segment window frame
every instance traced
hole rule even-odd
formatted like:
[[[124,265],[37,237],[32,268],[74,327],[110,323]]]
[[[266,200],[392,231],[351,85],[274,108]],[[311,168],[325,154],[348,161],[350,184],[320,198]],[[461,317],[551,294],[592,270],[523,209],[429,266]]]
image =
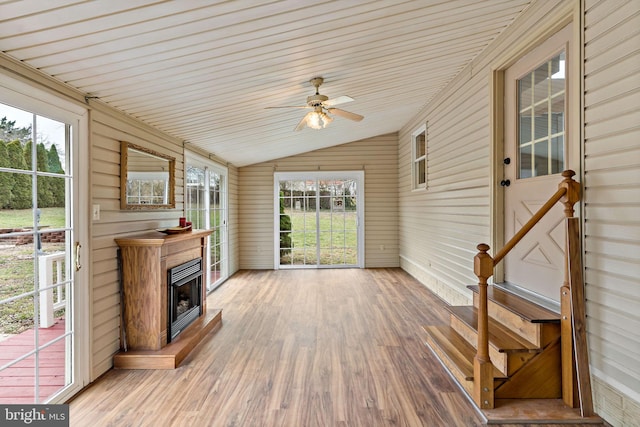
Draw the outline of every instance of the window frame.
[[[428,142],[427,134],[428,122],[413,131],[411,135],[411,143],[412,149],[411,166],[412,190],[427,190],[427,140]],[[424,135],[424,154],[419,156],[419,153],[417,149],[417,140],[420,135]],[[423,178],[423,182],[419,182],[420,174],[420,164],[423,163],[424,174]]]

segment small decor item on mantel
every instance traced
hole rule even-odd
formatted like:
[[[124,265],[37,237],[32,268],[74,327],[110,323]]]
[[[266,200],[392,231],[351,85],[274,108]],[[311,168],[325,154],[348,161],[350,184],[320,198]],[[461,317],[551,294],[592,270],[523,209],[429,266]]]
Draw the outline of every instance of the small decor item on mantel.
[[[157,229],[157,231],[167,234],[176,234],[186,232],[191,230],[192,228],[192,222],[190,222],[186,221],[186,218],[182,217],[179,220],[179,226],[162,229]]]

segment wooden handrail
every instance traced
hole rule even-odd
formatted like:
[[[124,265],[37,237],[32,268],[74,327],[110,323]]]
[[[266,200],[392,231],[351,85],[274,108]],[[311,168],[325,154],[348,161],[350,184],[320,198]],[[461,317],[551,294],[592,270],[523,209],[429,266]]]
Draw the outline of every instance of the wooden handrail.
[[[574,213],[573,205],[580,199],[580,184],[572,179],[576,172],[570,170],[562,171],[563,181],[558,185],[558,189],[549,199],[505,245],[492,257],[488,254],[489,246],[484,243],[477,246],[478,252],[474,258],[474,272],[478,278],[478,338],[476,349],[477,353],[474,360],[474,378],[473,399],[480,408],[489,409],[494,407],[493,365],[489,357],[488,340],[488,299],[487,294],[488,280],[493,274],[494,268],[551,209],[557,203],[561,201],[564,206],[564,213],[567,218],[572,217]],[[568,286],[569,274],[568,249],[565,254],[565,281],[563,288]],[[567,371],[563,354],[563,378],[573,374]],[[562,396],[566,403],[572,399]]]
[[[575,174],[573,170],[567,170],[562,172],[563,180],[560,184],[558,189],[549,199],[509,241],[505,244],[503,248],[499,250],[493,258],[495,267],[517,244],[551,209],[552,207],[566,195],[568,200],[562,202],[565,206],[565,214],[568,218],[573,215],[573,210],[571,207],[570,215],[567,215],[567,204],[570,203],[572,207],[579,199],[579,185],[576,189],[577,182],[572,179]]]
[[[525,224],[496,254],[493,258],[494,266],[498,264],[522,239],[551,209],[567,192],[566,188],[559,188],[554,194]]]

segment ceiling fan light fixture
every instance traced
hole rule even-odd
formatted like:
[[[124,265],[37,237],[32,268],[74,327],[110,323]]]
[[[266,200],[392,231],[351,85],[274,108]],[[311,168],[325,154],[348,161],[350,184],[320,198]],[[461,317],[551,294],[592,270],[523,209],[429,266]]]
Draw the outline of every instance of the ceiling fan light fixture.
[[[315,129],[320,129],[325,128],[334,120],[332,118],[322,111],[313,111],[307,115],[306,121],[306,125],[310,128]]]
[[[311,112],[307,117],[307,126],[313,129],[321,129],[322,127],[320,123],[320,117],[319,113],[315,112]]]
[[[321,114],[321,119],[323,123],[323,127],[325,127],[329,125],[333,120],[334,119],[325,113],[323,111]]]
[[[360,115],[336,108],[333,106],[353,101],[354,99],[345,95],[340,96],[331,99],[327,96],[319,93],[319,87],[325,80],[321,77],[315,77],[309,81],[316,89],[315,94],[307,97],[307,102],[306,106],[295,106],[267,107],[268,108],[304,108],[314,110],[307,113],[298,123],[294,130],[298,131],[302,130],[305,126],[314,129],[321,129],[326,128],[335,118],[326,113],[328,113],[354,121],[361,121],[364,117]]]

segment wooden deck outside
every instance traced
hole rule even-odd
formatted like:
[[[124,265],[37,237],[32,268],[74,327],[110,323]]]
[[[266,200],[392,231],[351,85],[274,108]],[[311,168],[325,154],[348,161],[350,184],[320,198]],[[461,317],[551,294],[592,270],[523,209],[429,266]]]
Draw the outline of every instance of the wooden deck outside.
[[[335,270],[240,271],[209,296],[207,306],[222,308],[225,314],[222,327],[194,349],[179,368],[174,370],[111,370],[69,403],[72,426],[306,426],[475,426],[483,424],[484,419],[426,346],[421,335],[422,325],[448,322],[448,315],[441,300],[400,269],[343,269]],[[541,425],[534,412],[528,425]],[[538,414],[546,415],[543,407]]]
[[[1,371],[0,372],[0,404],[35,403],[35,388],[36,376],[35,363],[36,357],[33,355]],[[65,383],[65,341],[61,340],[40,351],[39,356],[39,390],[38,403],[42,402],[62,388]],[[10,337],[0,342],[0,367],[33,350],[35,346],[34,339],[35,329],[30,329],[22,333]],[[38,328],[39,343],[42,345],[64,334],[65,330],[65,319],[59,319],[51,328]]]

